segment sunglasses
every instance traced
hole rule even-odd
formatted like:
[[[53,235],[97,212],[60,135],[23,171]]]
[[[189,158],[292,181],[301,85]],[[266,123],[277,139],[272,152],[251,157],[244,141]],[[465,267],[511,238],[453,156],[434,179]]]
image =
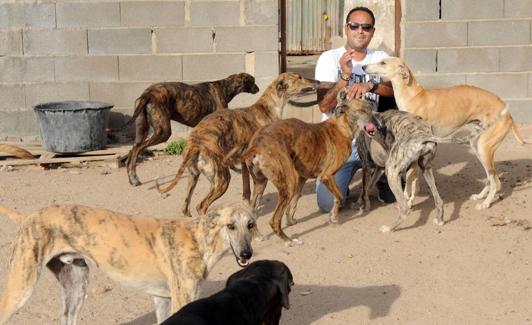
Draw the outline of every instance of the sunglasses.
[[[363,31],[368,32],[372,30],[373,29],[373,25],[371,24],[362,24],[350,22],[348,22],[347,25],[348,26],[350,30],[355,31],[359,29],[359,27],[361,27]]]

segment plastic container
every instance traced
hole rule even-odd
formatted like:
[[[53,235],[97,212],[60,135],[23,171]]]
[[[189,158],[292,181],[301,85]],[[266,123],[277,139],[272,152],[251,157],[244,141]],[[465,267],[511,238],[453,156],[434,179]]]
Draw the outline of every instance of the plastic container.
[[[105,128],[109,118],[110,110],[114,105],[105,102],[87,101],[63,101],[40,104],[33,107],[39,122],[43,146],[50,151],[60,153],[77,153],[86,151],[97,150],[105,147],[107,140]]]

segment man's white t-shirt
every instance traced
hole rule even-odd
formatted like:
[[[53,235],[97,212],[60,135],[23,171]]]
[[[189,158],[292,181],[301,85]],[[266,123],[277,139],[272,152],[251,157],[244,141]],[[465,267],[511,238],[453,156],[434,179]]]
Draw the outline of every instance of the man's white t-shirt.
[[[330,82],[336,82],[340,79],[341,71],[339,60],[346,51],[346,47],[340,47],[340,48],[329,50],[321,54],[317,62],[315,73],[315,79],[319,81]],[[373,50],[368,49],[365,58],[361,61],[356,61],[352,60],[352,80],[349,81],[349,85],[356,83],[368,82],[370,79],[376,82],[380,82],[380,77],[377,75],[367,75],[362,69],[363,65],[377,63],[390,56],[386,52]],[[365,100],[371,103],[375,111],[377,110],[379,95],[372,93],[366,93]],[[322,113],[322,122],[330,117],[331,113]]]

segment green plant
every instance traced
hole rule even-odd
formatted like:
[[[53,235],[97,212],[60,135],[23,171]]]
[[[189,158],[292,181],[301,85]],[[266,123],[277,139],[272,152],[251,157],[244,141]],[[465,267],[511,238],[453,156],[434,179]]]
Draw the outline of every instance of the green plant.
[[[184,151],[186,144],[187,140],[183,138],[179,138],[181,139],[174,140],[168,143],[164,150],[167,154],[174,155],[181,155]]]

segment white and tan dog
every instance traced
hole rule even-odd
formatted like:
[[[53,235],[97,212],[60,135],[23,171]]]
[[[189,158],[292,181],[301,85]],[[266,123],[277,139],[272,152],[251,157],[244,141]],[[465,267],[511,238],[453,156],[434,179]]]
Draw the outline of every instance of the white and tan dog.
[[[63,304],[62,324],[72,325],[76,323],[78,314],[86,295],[89,269],[86,260],[91,261],[112,278],[121,284],[141,290],[153,297],[158,324],[187,304],[199,297],[199,285],[222,255],[230,248],[241,266],[247,265],[252,255],[252,234],[256,226],[254,215],[247,206],[237,204],[211,209],[205,217],[194,219],[186,218],[164,219],[142,216],[131,216],[100,208],[94,208],[78,205],[57,205],[46,208],[27,217],[0,204],[0,212],[18,222],[22,221],[18,236],[15,240],[5,290],[0,300],[0,324],[4,324],[28,299],[44,265],[54,273],[62,288]]]
[[[482,126],[487,125],[496,119],[495,123],[470,141],[471,147],[484,167],[487,177],[487,183],[480,193],[472,195],[470,199],[475,200],[486,199],[481,203],[476,205],[476,209],[488,208],[495,199],[495,195],[500,189],[501,184],[495,168],[494,159],[495,151],[510,129],[518,141],[523,144],[527,143],[519,132],[509,112],[505,112],[509,107],[497,96],[492,93],[477,87],[466,85],[461,85],[438,89],[425,89],[420,86],[407,66],[400,58],[390,57],[378,63],[364,66],[363,68],[366,73],[374,73],[391,80],[397,105],[400,110],[409,112],[419,116],[431,125],[435,135],[443,136],[449,134],[468,123],[475,122]]]

